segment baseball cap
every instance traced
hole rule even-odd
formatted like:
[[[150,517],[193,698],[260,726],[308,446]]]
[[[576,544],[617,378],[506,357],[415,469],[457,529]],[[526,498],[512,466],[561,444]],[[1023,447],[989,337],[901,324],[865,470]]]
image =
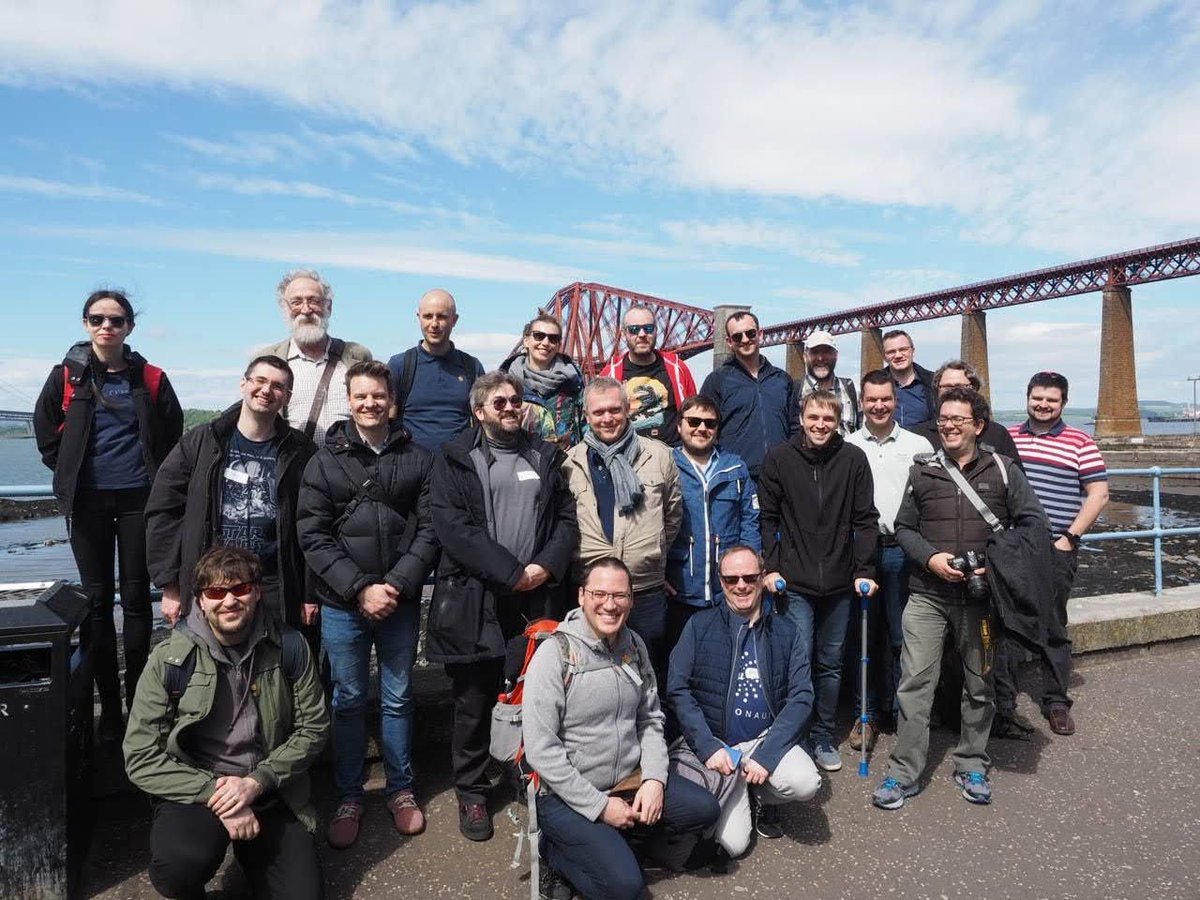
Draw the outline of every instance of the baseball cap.
[[[817,330],[808,335],[804,342],[805,347],[809,349],[821,346],[827,346],[837,351],[837,345],[832,334],[827,331],[821,330]]]

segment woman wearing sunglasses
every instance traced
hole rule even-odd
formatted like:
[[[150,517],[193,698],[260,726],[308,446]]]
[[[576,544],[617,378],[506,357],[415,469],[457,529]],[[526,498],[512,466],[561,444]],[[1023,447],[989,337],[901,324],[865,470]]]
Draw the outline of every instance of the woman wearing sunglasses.
[[[515,353],[501,364],[500,371],[516,375],[524,386],[523,424],[529,435],[559,444],[565,451],[582,439],[582,403],[583,375],[578,365],[566,354],[559,352],[562,341],[562,325],[555,317],[539,313],[523,330],[523,349]]]
[[[72,345],[62,363],[51,371],[37,403],[34,418],[35,435],[43,461],[54,472],[53,489],[68,524],[70,540],[82,584],[90,602],[90,614],[83,627],[83,638],[92,655],[94,676],[102,706],[99,734],[104,739],[118,739],[124,732],[113,611],[114,593],[114,549],[117,555],[123,623],[126,704],[132,703],[135,686],[148,657],[152,624],[150,585],[146,567],[144,507],[156,470],[183,432],[183,412],[166,375],[125,344],[134,326],[134,309],[124,292],[105,289],[92,293],[83,306],[83,325],[89,339]]]

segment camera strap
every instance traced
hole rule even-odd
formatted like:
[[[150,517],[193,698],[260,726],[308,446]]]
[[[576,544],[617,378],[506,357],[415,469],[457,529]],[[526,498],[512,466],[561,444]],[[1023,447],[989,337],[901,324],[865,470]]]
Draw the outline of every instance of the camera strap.
[[[999,532],[1005,530],[1003,525],[970,484],[956,465],[945,457],[943,451],[939,450],[937,455],[942,465],[958,488],[994,532]],[[1003,468],[1003,464],[997,454],[993,453],[993,457],[1000,470],[1002,478],[1007,486],[1007,474]]]

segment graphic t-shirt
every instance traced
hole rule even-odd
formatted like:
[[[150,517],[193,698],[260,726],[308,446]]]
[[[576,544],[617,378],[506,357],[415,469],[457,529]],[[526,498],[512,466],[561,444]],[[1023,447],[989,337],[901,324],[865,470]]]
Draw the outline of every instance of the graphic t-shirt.
[[[85,487],[103,490],[122,490],[146,487],[149,482],[139,438],[139,429],[136,412],[130,390],[129,371],[105,373],[101,390],[105,402],[96,398],[88,450],[81,467],[80,484]]]
[[[265,575],[276,572],[276,560],[278,548],[276,478],[278,438],[260,442],[248,439],[235,428],[222,465],[219,537],[222,544],[241,547],[259,554]]]
[[[735,666],[735,681],[733,693],[733,703],[729,711],[729,720],[727,727],[726,744],[733,745],[755,738],[772,724],[773,718],[765,697],[765,690],[760,677],[754,628],[747,628],[743,636],[740,653]]]
[[[677,421],[677,409],[670,380],[661,357],[656,352],[654,361],[646,365],[638,365],[626,356],[623,368],[623,381],[630,408],[630,420],[636,431],[641,435],[658,439],[672,445],[678,444]]]

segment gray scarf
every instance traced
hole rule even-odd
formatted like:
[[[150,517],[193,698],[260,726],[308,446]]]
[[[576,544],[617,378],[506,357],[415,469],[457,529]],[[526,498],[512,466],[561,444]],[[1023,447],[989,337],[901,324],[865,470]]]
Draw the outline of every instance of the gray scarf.
[[[611,476],[614,488],[616,503],[619,514],[627,516],[633,513],[643,501],[645,490],[633,467],[640,451],[640,446],[635,429],[630,424],[622,437],[612,444],[605,444],[590,430],[584,435],[584,443],[600,456]]]
[[[574,379],[577,383],[581,380],[578,366],[572,361],[561,354],[556,355],[550,368],[544,371],[538,370],[529,365],[527,354],[520,354],[513,359],[509,366],[509,373],[519,378],[524,386],[547,398],[551,397],[557,393],[570,381]]]

